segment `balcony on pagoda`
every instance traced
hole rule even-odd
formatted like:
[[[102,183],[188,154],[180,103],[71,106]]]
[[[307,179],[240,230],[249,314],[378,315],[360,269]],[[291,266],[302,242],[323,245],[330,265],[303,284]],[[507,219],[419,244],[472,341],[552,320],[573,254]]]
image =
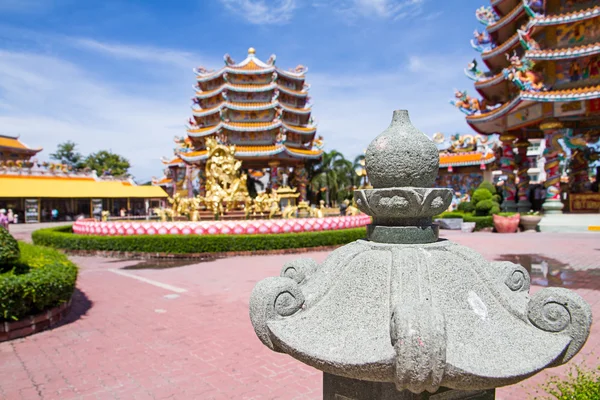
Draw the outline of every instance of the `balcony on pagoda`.
[[[517,7],[521,2],[521,0],[491,0],[491,5],[496,13],[501,17],[504,17]]]
[[[515,7],[508,13],[494,23],[487,26],[487,30],[494,42],[499,46],[511,39],[516,30],[526,25],[529,19],[522,2],[518,2],[517,6]]]

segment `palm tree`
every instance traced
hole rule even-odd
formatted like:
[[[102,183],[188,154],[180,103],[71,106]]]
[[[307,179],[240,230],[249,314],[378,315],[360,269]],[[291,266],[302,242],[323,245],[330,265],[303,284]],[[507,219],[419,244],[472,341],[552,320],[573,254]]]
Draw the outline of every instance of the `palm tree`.
[[[340,196],[346,196],[348,191],[352,184],[353,167],[351,162],[344,157],[340,152],[334,150],[324,153],[320,163],[315,168],[311,182],[311,189],[315,192],[319,192],[324,194],[326,204],[336,203],[337,201],[341,200]]]

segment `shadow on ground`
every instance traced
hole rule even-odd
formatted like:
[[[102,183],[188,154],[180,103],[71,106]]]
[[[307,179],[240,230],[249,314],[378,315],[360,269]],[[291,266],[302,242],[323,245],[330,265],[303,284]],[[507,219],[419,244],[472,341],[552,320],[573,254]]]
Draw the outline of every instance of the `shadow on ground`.
[[[80,319],[81,317],[86,315],[89,310],[93,307],[93,303],[87,296],[84,292],[77,288],[76,287],[72,297],[72,302],[71,309],[65,318],[58,323],[54,328],[60,327],[74,322]]]

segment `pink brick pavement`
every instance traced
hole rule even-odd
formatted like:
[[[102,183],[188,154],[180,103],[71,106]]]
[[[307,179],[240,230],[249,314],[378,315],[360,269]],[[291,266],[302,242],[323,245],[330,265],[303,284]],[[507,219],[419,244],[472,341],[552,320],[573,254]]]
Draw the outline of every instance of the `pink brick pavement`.
[[[262,345],[255,336],[248,317],[248,297],[255,283],[264,277],[277,275],[284,262],[299,257],[294,255],[229,258],[164,270],[120,270],[126,273],[188,290],[180,293],[111,272],[139,261],[119,261],[94,257],[73,257],[81,268],[73,310],[65,323],[54,329],[21,339],[0,343],[0,399],[321,399],[321,373],[298,362],[286,355],[272,352]],[[600,234],[541,234],[527,233],[507,235],[485,233],[465,234],[444,231],[445,236],[474,248],[491,260],[502,254],[541,254],[587,272],[574,272],[567,277],[571,286],[593,306],[595,321],[590,339],[575,361],[597,366],[600,348]],[[549,374],[545,372],[523,383],[498,390],[498,399],[526,399]],[[323,260],[328,253],[307,253],[300,256]],[[549,370],[550,375],[562,373],[565,367]]]

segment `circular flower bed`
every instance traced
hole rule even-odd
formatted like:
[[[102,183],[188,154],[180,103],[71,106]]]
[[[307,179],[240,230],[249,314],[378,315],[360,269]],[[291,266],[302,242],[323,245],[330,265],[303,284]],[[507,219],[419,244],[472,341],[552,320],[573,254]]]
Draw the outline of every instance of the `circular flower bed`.
[[[17,261],[7,263],[0,265],[0,322],[8,322],[20,320],[26,317],[41,313],[69,302],[73,293],[77,276],[77,267],[64,255],[56,250],[24,243],[19,243],[20,255]]]
[[[365,214],[356,216],[327,217],[321,218],[307,218],[272,220],[209,221],[193,222],[102,222],[91,219],[78,220],[73,225],[73,233],[83,235],[117,236],[132,235],[243,235],[313,232],[346,229],[366,226],[372,219]]]

